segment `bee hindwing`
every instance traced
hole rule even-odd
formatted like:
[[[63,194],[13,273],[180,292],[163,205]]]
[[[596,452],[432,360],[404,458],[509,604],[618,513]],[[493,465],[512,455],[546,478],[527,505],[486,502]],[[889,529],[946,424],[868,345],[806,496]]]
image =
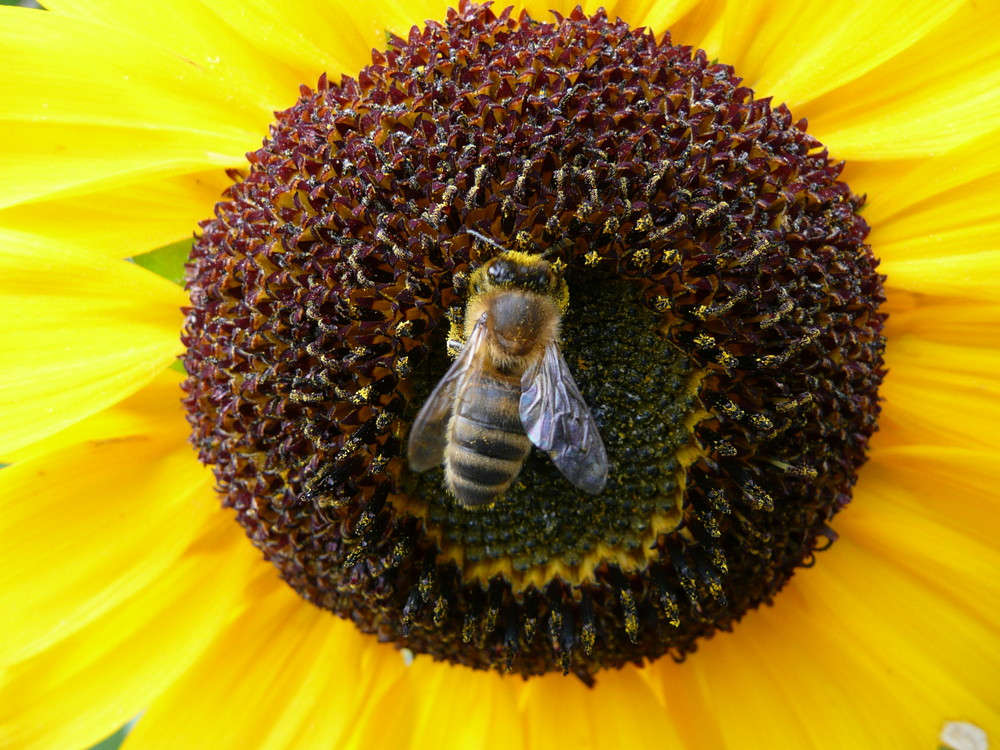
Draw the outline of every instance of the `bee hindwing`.
[[[447,428],[463,380],[477,356],[477,351],[484,341],[486,330],[485,322],[482,318],[476,325],[468,340],[451,366],[426,401],[415,420],[409,434],[407,452],[410,469],[415,472],[422,472],[442,464],[447,443]]]
[[[548,452],[553,462],[570,482],[588,494],[598,494],[605,486],[608,472],[607,455],[597,426],[555,342],[549,342],[542,357],[525,371],[521,381],[522,393],[519,405],[520,417],[528,438],[537,447]]]

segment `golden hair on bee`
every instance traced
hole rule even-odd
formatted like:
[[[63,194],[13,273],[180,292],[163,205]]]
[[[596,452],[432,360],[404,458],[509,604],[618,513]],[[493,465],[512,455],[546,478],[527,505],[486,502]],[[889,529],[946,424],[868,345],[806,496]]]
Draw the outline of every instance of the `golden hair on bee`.
[[[458,502],[467,507],[487,507],[505,492],[517,476],[533,444],[546,452],[566,478],[578,488],[593,495],[599,493],[606,483],[608,467],[605,449],[595,422],[574,381],[559,348],[560,325],[569,301],[568,287],[555,265],[536,254],[506,249],[471,274],[464,319],[464,341],[456,359],[419,412],[409,435],[408,458],[412,471],[420,472],[444,463],[446,483]],[[497,244],[477,233],[470,232],[491,244]]]

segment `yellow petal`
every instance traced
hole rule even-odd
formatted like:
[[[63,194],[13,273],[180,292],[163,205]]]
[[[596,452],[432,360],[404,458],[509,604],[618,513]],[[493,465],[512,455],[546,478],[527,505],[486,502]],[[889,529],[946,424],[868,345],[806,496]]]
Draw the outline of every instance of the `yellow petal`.
[[[46,6],[57,12],[122,28],[197,61],[211,62],[216,73],[238,87],[240,77],[253,78],[274,73],[267,69],[279,61],[295,69],[301,82],[311,86],[320,72],[326,72],[336,81],[343,72],[352,76],[371,61],[371,49],[385,49],[387,32],[405,38],[413,25],[421,26],[426,20],[443,21],[448,10],[457,4],[445,0],[408,0],[371,6],[354,3],[306,1],[278,7],[264,0],[251,0],[247,3],[225,0],[207,6],[195,0],[184,0],[161,7],[143,7],[120,0],[99,3],[92,0],[54,0]],[[576,3],[569,0],[556,2],[523,4],[540,20],[548,20],[552,8],[567,14]],[[591,13],[603,4],[595,1],[585,4]]]
[[[516,5],[515,13],[519,12],[522,7],[526,10],[532,18],[542,22],[550,22],[554,19],[553,14],[555,12],[567,17],[578,4],[582,7],[585,13],[592,14],[596,12],[598,8],[611,6],[609,13],[613,16],[616,3],[604,4],[590,0],[582,2],[574,2],[570,0],[551,0],[547,2],[543,0],[527,0]]]
[[[943,226],[948,227],[965,223],[968,217],[963,210],[974,206],[975,216],[981,215],[981,204],[991,205],[1000,193],[1000,148],[996,148],[1000,130],[994,130],[943,153],[927,159],[904,162],[896,169],[875,166],[867,170],[862,180],[850,179],[851,164],[846,173],[853,187],[868,194],[865,210],[866,217],[877,231],[886,231],[883,227],[894,226],[894,234],[887,235],[883,241],[897,241],[908,237],[915,238],[922,234],[923,227],[910,225],[915,220],[920,221],[920,214],[943,203],[947,205],[949,216],[941,215],[946,220]]]
[[[66,242],[109,257],[120,258],[132,257],[192,236],[199,221],[211,217],[213,207],[232,182],[221,169],[161,179],[151,179],[124,187],[78,195],[70,198],[54,199],[16,205],[0,211],[0,224],[12,230],[40,234],[60,242]]]
[[[136,4],[121,0],[52,0],[44,5],[54,15],[87,29],[104,27],[104,37],[113,38],[125,34],[147,50],[162,51],[207,75],[225,98],[215,105],[246,111],[253,117],[263,113],[270,121],[270,111],[279,103],[293,104],[300,83],[314,83],[314,79],[302,77],[304,72],[289,64],[288,50],[273,58],[263,54],[255,33],[246,34],[233,17],[241,14],[241,6],[231,2],[205,3],[198,0],[178,0],[168,3]],[[327,41],[332,47],[342,42],[338,33]],[[267,130],[262,130],[252,143],[256,145]],[[194,81],[183,80],[182,85],[189,88]]]
[[[889,367],[904,371],[907,377],[922,375],[930,377],[951,376],[979,381],[982,387],[989,390],[1000,389],[1000,383],[994,377],[1000,366],[1000,350],[996,336],[990,336],[985,347],[962,346],[951,343],[944,344],[926,340],[918,336],[898,335],[889,340],[887,358]],[[985,391],[978,396],[984,400],[992,397]],[[960,402],[963,407],[972,405]]]
[[[781,615],[768,608],[748,613],[731,634],[721,633],[706,642],[680,666],[657,662],[650,669],[662,680],[668,706],[676,706],[679,714],[689,718],[689,743],[679,747],[729,748],[733,750],[771,750],[775,748],[808,748],[818,750],[849,747],[861,750],[884,747],[877,744],[881,727],[877,709],[858,699],[858,689],[868,686],[860,674],[858,686],[851,684],[847,668],[831,669],[828,663],[843,658],[836,644],[823,643],[807,612],[798,611],[793,603],[784,600],[797,598],[786,589],[778,598]],[[887,722],[900,715],[894,706],[886,714]],[[894,728],[896,738],[909,734],[904,726]],[[832,653],[813,655],[816,648],[832,649]],[[906,745],[898,742],[885,747]]]
[[[0,79],[0,119],[4,120],[5,136],[0,143],[0,207],[48,196],[64,196],[118,188],[142,179],[160,179],[205,169],[210,166],[241,166],[245,152],[259,144],[276,107],[294,103],[298,82],[288,78],[278,90],[253,84],[259,79],[243,70],[245,84],[235,89],[206,63],[195,61],[136,37],[91,21],[19,8],[0,7],[0,42],[8,70]],[[141,9],[154,15],[155,3]]]
[[[153,700],[178,678],[245,605],[243,587],[253,572],[265,567],[232,520],[220,512],[215,514],[196,540],[170,567],[99,618],[39,654],[8,669],[0,693],[0,735],[6,744],[26,750],[61,750],[92,745],[144,711]]]
[[[128,741],[135,748],[292,748],[296,732],[308,738],[301,747],[344,747],[343,738],[359,728],[365,706],[378,700],[379,695],[403,669],[402,659],[390,648],[376,644],[330,614],[303,602],[282,584],[276,583],[258,592],[252,608],[219,633],[214,643],[175,685],[151,705]],[[372,650],[389,651],[387,663],[364,664]],[[333,743],[320,742],[324,736],[334,739]]]
[[[343,72],[354,76],[361,67],[371,62],[370,49],[386,50],[387,34],[394,34],[404,39],[408,37],[410,29],[415,26],[420,27],[428,20],[444,21],[448,10],[456,4],[447,0],[405,0],[401,2],[381,3],[374,7],[364,7],[356,3],[337,3],[332,12],[344,14],[344,36],[353,36],[353,39],[345,39],[343,45],[350,51],[354,65]]]
[[[954,13],[964,0],[913,2],[909,0],[895,0],[864,4],[851,0],[831,0],[810,5],[776,3],[771,0],[742,0],[726,7],[724,41],[719,53],[720,61],[734,65],[738,74],[761,96],[773,96],[776,102],[786,102],[797,115],[801,105],[860,77],[920,40]]]
[[[75,423],[43,439],[29,443],[21,448],[0,457],[0,463],[11,464],[89,441],[109,441],[151,431],[168,429],[177,431],[178,436],[183,434],[184,415],[180,403],[182,395],[180,384],[184,376],[175,370],[169,369],[157,373],[149,383],[132,395]]]
[[[1000,220],[990,213],[992,207],[985,202],[965,203],[957,209],[949,200],[943,200],[907,218],[891,220],[883,229],[877,226],[871,241],[877,256],[888,262],[929,261],[948,256],[965,256],[976,266],[982,251],[1000,247]],[[977,297],[983,295],[964,284],[957,288],[960,293],[975,293]],[[915,279],[909,279],[907,288],[916,290]],[[888,236],[907,235],[895,241],[887,241]],[[987,263],[991,262],[986,254],[980,259]],[[920,269],[914,266],[909,273],[918,273]]]
[[[929,159],[875,169],[849,164],[847,179],[854,189],[869,194],[863,214],[874,228],[869,239],[889,276],[891,288],[939,295],[952,294],[990,300],[995,296],[989,279],[996,278],[997,251],[1000,247],[1000,221],[996,208],[1000,201],[1000,149],[996,149],[997,131]]]
[[[626,19],[633,28],[642,26],[647,28],[658,35],[670,29],[696,7],[705,4],[704,0],[641,0],[627,4],[621,3],[617,5],[629,7],[615,7],[613,11],[608,10],[611,16],[619,15]]]
[[[639,669],[628,666],[620,670],[600,673],[596,688],[588,688],[579,681],[554,674],[532,680],[524,686],[522,703],[525,721],[530,728],[531,736],[528,747],[684,747],[669,705],[662,704],[657,692],[647,684]]]
[[[1000,349],[967,347],[925,340],[917,336],[901,335],[889,339],[886,358],[890,371],[880,391],[884,401],[880,424],[881,431],[892,438],[891,443],[944,444],[975,448],[1000,446],[1000,432],[995,428],[1000,422],[1000,384],[995,376],[1000,369]]]
[[[860,750],[877,747],[876,731],[879,727],[875,709],[868,703],[870,692],[866,690],[866,702],[859,702],[856,691],[861,686],[868,688],[863,673],[858,675],[859,683],[849,690],[843,675],[824,665],[826,655],[812,656],[812,648],[830,648],[821,643],[808,615],[794,611],[784,600],[793,596],[783,590],[778,604],[785,605],[781,619],[766,611],[751,612],[736,626],[738,634],[719,634],[691,657],[684,668],[694,671],[706,706],[704,716],[716,720],[723,747],[735,750],[770,750],[774,748],[809,748],[816,750],[850,747]],[[890,721],[900,716],[897,707],[881,706]],[[827,658],[843,658],[839,651]],[[898,727],[895,732],[906,732],[906,727]]]
[[[988,251],[911,259],[893,258],[883,260],[879,270],[887,276],[887,286],[891,289],[899,289],[926,295],[994,300],[997,294],[997,281],[1000,277],[1000,250]]]
[[[226,0],[212,6],[234,29],[269,56],[289,63],[306,74],[301,82],[314,85],[320,73],[327,72],[333,81],[339,80],[342,73],[355,77],[361,68],[371,63],[371,49],[386,49],[386,31],[390,30],[405,35],[411,25],[429,19],[443,20],[447,3],[421,3],[413,15],[402,14],[406,20],[406,25],[400,25],[392,13],[393,3],[373,7],[357,3],[302,2],[278,4],[264,0]]]
[[[1000,328],[1000,303],[975,300],[935,299],[932,305],[926,299],[918,298],[921,303],[903,308],[897,304],[890,308],[886,331],[887,337],[891,340],[898,336],[914,334],[925,340],[974,348],[1000,348],[1000,337],[996,333]],[[890,302],[898,302],[897,295],[890,298]]]
[[[0,230],[0,336],[4,343],[4,355],[0,362],[0,417],[5,425],[0,442],[0,455],[57,431],[134,393],[180,354],[179,330],[183,319],[179,308],[188,302],[181,288],[131,263],[117,261],[23,234]]]
[[[659,36],[666,31],[670,31],[672,43],[706,49],[711,58],[718,55],[718,46],[712,35],[712,30],[718,28],[721,36],[722,19],[725,15],[722,0],[674,0],[670,2],[646,2],[636,14],[625,16],[633,26],[645,26]]]
[[[305,664],[295,685],[288,688],[290,700],[274,712],[260,748],[302,748],[311,746],[348,749],[359,728],[369,723],[378,725],[382,719],[377,707],[382,696],[398,684],[406,672],[402,655],[391,646],[371,643],[370,636],[362,635],[350,624],[324,614],[315,616],[315,638],[302,655],[312,663]],[[364,686],[365,695],[359,695],[359,686]],[[338,668],[330,669],[329,664],[335,664]]]
[[[956,600],[964,611],[1000,631],[996,616],[1000,609],[1000,585],[995,574],[1000,568],[1000,554],[995,545],[1000,526],[995,488],[996,477],[1000,474],[1000,458],[992,451],[929,445],[925,446],[901,446],[874,451],[870,464],[864,468],[862,491],[844,517],[846,526],[838,529],[920,578],[941,597]]]
[[[176,418],[164,426],[150,422],[142,433],[106,441],[87,441],[0,470],[0,494],[5,498],[4,512],[0,517],[0,535],[5,541],[6,564],[0,568],[0,611],[4,619],[0,644],[0,664],[26,658],[92,622],[158,577],[189,544],[208,515],[218,512],[214,503],[206,500],[212,481],[210,472],[199,464],[186,440],[186,425]]]
[[[522,719],[517,703],[520,684],[499,678],[495,673],[481,672],[434,662],[429,658],[418,656],[412,664],[373,705],[368,718],[353,735],[344,750],[388,750],[397,748],[470,747],[501,750],[521,747],[523,742]],[[425,701],[426,695],[450,696],[446,706],[438,701]]]
[[[872,549],[851,541],[852,527],[810,570],[800,571],[770,606],[747,614],[731,634],[722,633],[705,642],[680,668],[658,662],[649,669],[663,681],[667,705],[692,705],[705,725],[687,747],[728,748],[735,750],[771,750],[779,746],[788,748],[881,750],[890,747],[931,747],[944,721],[962,718],[997,732],[1000,718],[990,700],[997,692],[996,628],[985,626],[978,618]],[[880,531],[891,535],[892,525],[884,522]]]
[[[811,132],[819,138],[836,158],[878,161],[933,156],[1000,127],[1000,36],[994,32],[1000,22],[1000,3],[967,3],[923,38],[873,70],[809,103],[794,114],[808,116]]]
[[[853,520],[849,511],[837,527],[843,535],[831,551],[831,559],[815,566],[815,582],[804,589],[810,608],[833,636],[842,638],[841,655],[847,656],[848,670],[854,672],[853,658],[869,661],[890,694],[872,691],[874,698],[906,702],[909,722],[922,728],[921,736],[935,737],[945,720],[963,719],[978,724],[993,733],[1000,731],[1000,714],[994,697],[1000,693],[1000,651],[995,646],[1000,640],[994,608],[985,621],[969,608],[964,590],[959,596],[933,585],[942,551],[959,559],[983,550],[975,544],[954,545],[954,538],[945,537],[937,550],[923,539],[923,552],[911,543],[900,558],[895,555],[901,549],[893,543],[911,530],[894,526],[897,518],[883,515],[876,520],[875,508],[867,518],[859,513]],[[996,575],[979,579],[987,601],[996,602]],[[860,685],[856,695],[869,695]]]

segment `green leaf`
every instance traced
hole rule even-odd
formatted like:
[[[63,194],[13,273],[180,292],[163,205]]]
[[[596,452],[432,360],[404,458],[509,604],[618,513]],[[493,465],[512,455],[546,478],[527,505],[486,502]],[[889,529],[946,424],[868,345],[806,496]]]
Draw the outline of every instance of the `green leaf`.
[[[182,241],[165,246],[152,251],[132,258],[135,263],[178,284],[183,284],[185,272],[184,266],[190,254],[194,239],[187,239]]]
[[[90,750],[117,750],[122,744],[125,738],[131,730],[135,722],[134,720],[128,723],[115,733],[91,748]]]

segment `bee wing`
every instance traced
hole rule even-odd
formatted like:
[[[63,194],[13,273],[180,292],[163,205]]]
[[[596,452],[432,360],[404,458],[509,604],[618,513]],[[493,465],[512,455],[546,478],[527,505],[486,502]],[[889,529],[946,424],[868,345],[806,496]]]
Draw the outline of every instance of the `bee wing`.
[[[543,357],[525,371],[521,381],[522,391],[519,406],[520,417],[528,438],[537,447],[548,452],[554,463],[571,483],[588,494],[597,494],[605,487],[608,471],[607,456],[596,422],[578,389],[566,363],[555,342],[550,342],[546,347]]]
[[[409,434],[407,452],[409,465],[412,471],[422,472],[441,464],[444,459],[444,452],[447,445],[447,429],[456,399],[463,389],[462,384],[477,368],[476,362],[481,358],[477,356],[477,351],[484,344],[487,328],[484,315],[476,324],[469,338],[456,359],[429,396],[414,421]]]

